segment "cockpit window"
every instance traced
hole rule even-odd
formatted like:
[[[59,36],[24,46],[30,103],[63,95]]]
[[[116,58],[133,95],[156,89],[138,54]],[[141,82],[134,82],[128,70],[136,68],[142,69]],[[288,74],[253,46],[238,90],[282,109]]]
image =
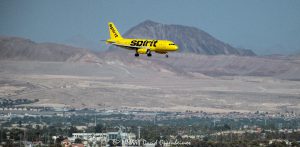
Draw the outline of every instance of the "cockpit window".
[[[171,45],[176,45],[174,43],[170,43],[172,44],[168,44]]]

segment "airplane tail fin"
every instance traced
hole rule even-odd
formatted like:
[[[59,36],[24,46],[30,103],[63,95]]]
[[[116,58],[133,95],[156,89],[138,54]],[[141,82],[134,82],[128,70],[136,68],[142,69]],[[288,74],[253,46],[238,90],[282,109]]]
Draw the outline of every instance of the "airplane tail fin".
[[[110,39],[113,40],[122,39],[122,37],[115,26],[114,23],[110,22],[108,24],[110,35]]]

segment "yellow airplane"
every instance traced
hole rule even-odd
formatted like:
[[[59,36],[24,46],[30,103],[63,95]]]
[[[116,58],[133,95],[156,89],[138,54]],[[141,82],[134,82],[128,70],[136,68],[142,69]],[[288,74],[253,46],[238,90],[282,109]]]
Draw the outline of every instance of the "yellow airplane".
[[[138,57],[140,53],[141,54],[147,54],[148,58],[152,56],[151,52],[155,52],[161,54],[165,54],[165,55],[168,59],[168,54],[166,54],[170,51],[175,51],[179,48],[178,47],[174,42],[167,40],[162,40],[142,39],[133,39],[123,38],[120,34],[115,26],[112,22],[109,22],[108,24],[110,36],[110,39],[106,40],[107,43],[120,47],[131,50],[135,50],[136,51],[135,56]]]

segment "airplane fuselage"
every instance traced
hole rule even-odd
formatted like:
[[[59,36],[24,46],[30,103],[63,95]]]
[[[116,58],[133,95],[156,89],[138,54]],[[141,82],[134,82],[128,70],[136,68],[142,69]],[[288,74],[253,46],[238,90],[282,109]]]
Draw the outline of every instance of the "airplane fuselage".
[[[115,44],[120,44],[124,45],[124,48],[128,48],[126,47],[129,46],[141,48],[150,49],[152,51],[176,51],[178,47],[175,45],[171,45],[169,44],[174,44],[173,42],[166,40],[159,40],[141,39],[135,39],[123,38],[125,39],[115,40]],[[120,47],[122,47],[121,45]]]

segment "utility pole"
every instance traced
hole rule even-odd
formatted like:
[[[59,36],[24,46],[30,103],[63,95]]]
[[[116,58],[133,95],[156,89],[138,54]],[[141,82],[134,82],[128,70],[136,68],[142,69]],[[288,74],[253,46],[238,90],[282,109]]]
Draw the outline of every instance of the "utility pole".
[[[65,125],[65,105],[63,108],[63,125]]]
[[[214,128],[215,126],[216,120],[214,118],[213,122],[214,124]]]
[[[265,117],[264,122],[266,127],[267,125],[267,121]]]
[[[232,124],[230,124],[230,141],[232,144]]]
[[[94,124],[96,128],[97,122],[96,113],[94,117],[95,120],[93,121],[95,121]]]
[[[140,139],[140,132],[141,126],[138,126],[138,139]]]
[[[24,129],[24,133],[23,137],[24,143],[25,145],[26,140],[27,142],[26,135],[26,129]]]
[[[21,147],[21,143],[22,137],[21,131],[19,135],[20,135],[19,144],[20,147]]]
[[[138,146],[140,146],[140,132],[141,126],[138,126]]]
[[[2,142],[2,134],[3,130],[2,129],[2,125],[0,123],[0,142]]]

